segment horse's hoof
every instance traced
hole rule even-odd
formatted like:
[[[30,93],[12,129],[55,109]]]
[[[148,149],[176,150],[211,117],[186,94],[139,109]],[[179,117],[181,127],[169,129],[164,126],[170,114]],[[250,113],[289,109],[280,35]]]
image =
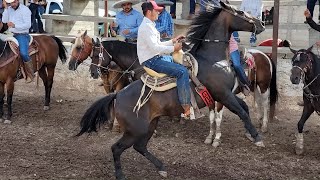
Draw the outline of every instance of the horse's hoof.
[[[162,177],[167,178],[168,175],[166,171],[158,171],[158,172]]]
[[[262,126],[261,128],[261,132],[264,133],[266,133],[268,130],[267,126]]]
[[[11,124],[13,122],[9,120],[5,120],[4,123],[5,124]]]
[[[213,142],[212,145],[214,148],[217,148],[220,144],[221,143],[217,140]]]
[[[254,139],[251,135],[250,133],[245,133],[245,135],[249,140],[253,142],[254,140]]]
[[[264,143],[262,142],[264,141],[257,141],[259,142],[255,142],[254,144],[259,147],[265,147]]]
[[[50,106],[44,106],[43,110],[46,111],[50,109]]]
[[[204,142],[206,144],[211,144],[213,142],[212,138],[207,137]]]
[[[296,154],[299,155],[303,154],[303,148],[296,147],[295,150]]]

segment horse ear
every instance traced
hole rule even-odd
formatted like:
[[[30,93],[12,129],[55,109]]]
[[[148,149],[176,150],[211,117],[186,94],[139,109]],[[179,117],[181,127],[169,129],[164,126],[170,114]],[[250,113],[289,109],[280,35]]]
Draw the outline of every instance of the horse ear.
[[[313,48],[313,45],[307,49],[307,52],[311,52]]]
[[[72,45],[73,43],[74,45],[76,38],[73,38],[71,41]]]
[[[100,42],[101,43],[99,38],[96,38],[96,43],[95,44],[100,46]]]
[[[86,30],[83,35],[85,37],[87,34],[87,30]]]
[[[289,48],[292,53],[296,54],[297,51],[293,49],[290,47]]]

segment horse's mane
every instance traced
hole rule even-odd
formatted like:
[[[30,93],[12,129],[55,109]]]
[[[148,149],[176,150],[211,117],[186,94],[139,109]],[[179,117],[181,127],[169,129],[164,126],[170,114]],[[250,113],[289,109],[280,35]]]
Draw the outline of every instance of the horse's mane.
[[[223,9],[218,7],[214,7],[212,8],[211,8],[206,11],[202,12],[192,21],[191,26],[187,34],[188,34],[187,38],[190,40],[191,44],[195,44],[199,43],[199,39],[202,39],[205,35],[208,30],[209,29],[212,22],[220,13],[222,10]]]
[[[109,48],[109,46],[112,50],[113,51],[109,53],[112,53],[114,55],[121,54],[128,53],[129,56],[132,56],[133,54],[137,56],[137,45],[132,43],[127,43],[122,41],[116,40],[110,40],[112,41],[106,40],[108,41],[102,41],[103,46]]]

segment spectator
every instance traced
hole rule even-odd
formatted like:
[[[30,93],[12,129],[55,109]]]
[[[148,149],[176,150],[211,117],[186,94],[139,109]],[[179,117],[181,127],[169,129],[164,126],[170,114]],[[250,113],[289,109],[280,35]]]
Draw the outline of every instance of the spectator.
[[[39,5],[38,10],[41,17],[42,13],[43,15],[45,11],[45,8],[47,4],[46,0],[39,0]]]
[[[263,7],[262,0],[242,0],[241,6],[240,9],[241,10],[248,13],[257,18],[260,19],[262,18],[262,11]],[[250,45],[255,48],[257,39],[255,33],[252,33],[250,39]],[[240,38],[236,36],[235,39]]]
[[[166,39],[170,38],[171,39],[174,33],[174,29],[173,22],[172,18],[168,12],[166,11],[165,6],[172,6],[173,4],[173,2],[164,0],[156,0],[156,3],[161,7],[163,7],[162,11],[161,9],[157,20],[155,21],[156,25],[156,29],[159,31],[161,39]]]
[[[39,13],[39,4],[40,6],[39,0],[29,0],[30,6],[29,4],[29,8],[32,14],[31,15],[31,24],[30,33],[38,33],[36,32],[42,33],[46,33],[43,28],[43,25],[41,17]]]
[[[190,4],[189,15],[187,19],[191,19],[194,18],[195,14],[196,2],[196,0],[190,0]],[[173,4],[170,8],[170,13],[173,19],[176,19],[176,0],[169,0],[174,3]]]
[[[111,30],[113,35],[118,34],[124,37],[126,42],[136,43],[137,39],[138,28],[141,23],[143,19],[143,18],[142,14],[136,10],[132,8],[132,5],[138,4],[141,1],[137,0],[121,0],[113,4],[113,8],[122,8],[123,10],[117,13],[116,18],[116,22],[111,23]]]
[[[317,0],[307,0],[307,9],[309,10],[311,17],[312,18],[313,18],[314,8],[316,4]],[[318,19],[320,23],[320,13],[319,15],[319,18]],[[307,21],[304,21],[304,23],[307,23]],[[320,0],[319,0],[319,4],[320,4]]]

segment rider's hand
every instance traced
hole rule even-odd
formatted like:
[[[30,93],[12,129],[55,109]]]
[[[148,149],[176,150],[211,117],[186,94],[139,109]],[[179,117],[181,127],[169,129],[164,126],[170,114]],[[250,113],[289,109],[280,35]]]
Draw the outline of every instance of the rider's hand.
[[[180,41],[180,40],[185,38],[185,36],[184,35],[180,35],[172,39],[172,42],[175,43]]]
[[[126,29],[122,31],[122,34],[126,35],[130,33],[130,30],[128,29]]]
[[[309,10],[307,8],[304,12],[304,16],[307,18],[310,18],[311,16],[311,14]]]
[[[7,23],[8,27],[13,28],[15,27],[15,24],[11,22],[9,22]]]
[[[181,50],[182,48],[182,43],[175,43],[174,46],[174,50],[175,52]]]

